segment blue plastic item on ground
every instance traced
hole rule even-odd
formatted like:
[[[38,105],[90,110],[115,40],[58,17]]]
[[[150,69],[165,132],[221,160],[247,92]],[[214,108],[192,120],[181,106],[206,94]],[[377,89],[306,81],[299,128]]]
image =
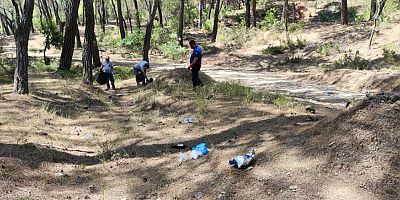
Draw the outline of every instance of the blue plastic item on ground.
[[[246,154],[238,156],[236,156],[230,160],[229,161],[229,165],[232,167],[238,168],[240,169],[247,168],[251,162],[254,158],[255,157],[255,153],[254,150]]]
[[[197,159],[199,156],[208,154],[209,151],[208,150],[205,143],[201,143],[196,146],[192,148],[191,156],[193,159]]]
[[[185,118],[184,117],[183,122],[188,123],[193,123],[193,119],[191,118]]]

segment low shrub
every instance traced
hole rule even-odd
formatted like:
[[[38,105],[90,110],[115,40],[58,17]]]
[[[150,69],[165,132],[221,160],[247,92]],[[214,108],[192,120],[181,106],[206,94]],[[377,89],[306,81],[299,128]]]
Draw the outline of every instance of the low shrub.
[[[336,61],[332,64],[326,66],[326,71],[329,71],[337,69],[350,69],[361,70],[365,70],[369,69],[369,61],[361,57],[359,51],[355,51],[357,52],[355,54],[351,54],[351,52],[345,54],[343,57]]]
[[[332,54],[340,52],[339,51],[339,45],[337,43],[333,42],[328,42],[317,45],[317,49],[316,52],[321,55],[328,56],[332,55]]]

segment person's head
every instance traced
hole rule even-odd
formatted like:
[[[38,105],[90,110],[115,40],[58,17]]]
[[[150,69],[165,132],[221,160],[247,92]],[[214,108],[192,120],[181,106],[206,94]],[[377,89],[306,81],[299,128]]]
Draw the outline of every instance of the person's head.
[[[105,61],[108,62],[110,61],[110,55],[109,57],[108,55],[104,57]]]
[[[192,50],[193,49],[196,47],[196,42],[194,40],[190,40],[189,44]]]
[[[150,69],[150,66],[148,62],[143,66],[147,69]]]

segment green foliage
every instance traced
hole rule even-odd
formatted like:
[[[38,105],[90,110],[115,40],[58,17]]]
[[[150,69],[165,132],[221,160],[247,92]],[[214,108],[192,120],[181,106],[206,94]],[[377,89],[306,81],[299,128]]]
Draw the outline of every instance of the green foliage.
[[[279,20],[278,19],[276,8],[277,7],[273,7],[268,10],[267,10],[266,14],[264,18],[261,22],[261,26],[264,28],[269,29],[275,25]]]
[[[43,60],[34,60],[31,66],[30,71],[36,73],[50,72],[54,72],[57,71],[58,66],[56,62],[51,62],[50,65],[46,65]]]
[[[381,20],[387,22],[399,22],[400,20],[400,1],[387,1],[385,5],[384,11],[383,11],[381,16]]]
[[[383,60],[389,63],[393,63],[397,61],[397,56],[395,51],[393,50],[388,49],[384,48],[383,51]]]
[[[13,63],[11,59],[4,58],[0,57],[0,83],[8,83],[12,82],[13,78]]]
[[[207,19],[203,21],[203,32],[206,34],[211,33],[213,28],[213,19],[211,18],[212,19]]]
[[[316,52],[320,54],[320,55],[329,56],[335,53],[338,53],[339,51],[339,45],[336,43],[331,41],[329,42],[323,43],[318,45],[317,48]]]
[[[82,67],[73,67],[69,70],[62,70],[58,69],[57,74],[58,74],[62,77],[60,78],[69,79],[74,79],[79,78],[83,76],[83,72]]]
[[[303,30],[304,26],[304,23],[298,22],[300,23],[293,23],[289,24],[288,28],[289,32],[294,32]]]
[[[135,32],[137,33],[129,34],[128,34],[126,38],[125,38],[121,41],[116,44],[120,47],[126,47],[132,50],[134,50],[138,51],[142,50],[143,43],[144,39],[144,33],[140,32]]]
[[[239,26],[235,27],[222,27],[217,36],[219,41],[224,45],[224,47],[229,49],[232,48],[236,48],[240,47],[253,36],[254,32],[252,30],[248,31],[246,29],[244,26]]]
[[[278,46],[273,46],[267,47],[267,48],[262,50],[262,53],[265,55],[269,55],[269,54],[273,55],[284,54],[286,50],[291,50],[302,49],[306,47],[307,43],[306,41],[298,38],[295,41],[291,40],[282,42],[282,44]]]
[[[51,45],[52,46],[56,48],[59,49],[62,47],[63,43],[63,34],[59,29],[54,21],[43,20],[40,24],[41,25],[39,31],[43,34],[45,38],[44,45],[44,49],[50,49]]]
[[[328,9],[321,11],[318,13],[318,17],[320,22],[336,22],[341,20],[341,16],[340,5],[338,4],[334,5],[332,6],[334,6],[333,9]],[[349,7],[348,10],[348,18],[350,22],[355,21],[356,21],[356,17],[358,12],[357,7]]]
[[[160,48],[161,51],[164,57],[168,59],[175,60],[182,60],[185,52],[186,51],[185,48],[181,47],[176,41],[170,41],[166,43],[161,45]]]
[[[284,54],[286,49],[286,47],[282,45],[278,45],[280,46],[271,46],[266,48],[262,50],[262,53],[265,55],[273,55]]]
[[[123,80],[131,78],[133,78],[133,73],[134,75],[133,68],[131,67],[115,67],[113,73],[114,71],[114,78],[118,80]]]
[[[343,57],[336,61],[332,64],[326,66],[326,70],[329,71],[339,69],[350,69],[361,70],[365,70],[369,69],[369,61],[361,57],[359,51],[358,52],[357,50],[355,54],[351,54],[351,52],[345,54]]]

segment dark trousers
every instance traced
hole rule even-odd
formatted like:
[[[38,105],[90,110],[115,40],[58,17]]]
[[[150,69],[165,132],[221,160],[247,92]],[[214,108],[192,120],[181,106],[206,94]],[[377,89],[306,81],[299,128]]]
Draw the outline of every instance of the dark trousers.
[[[140,85],[141,82],[144,86],[146,84],[146,80],[144,79],[146,79],[143,73],[142,72],[142,71],[137,70],[135,74],[136,74],[136,79],[137,85]]]
[[[107,88],[110,89],[110,81],[111,83],[112,89],[115,89],[115,83],[114,85],[115,80],[113,74],[108,74],[109,78],[109,82],[107,82]]]
[[[200,87],[204,85],[203,84],[199,77],[199,72],[200,70],[193,69],[192,72],[192,80],[193,86],[194,88],[200,86]]]

